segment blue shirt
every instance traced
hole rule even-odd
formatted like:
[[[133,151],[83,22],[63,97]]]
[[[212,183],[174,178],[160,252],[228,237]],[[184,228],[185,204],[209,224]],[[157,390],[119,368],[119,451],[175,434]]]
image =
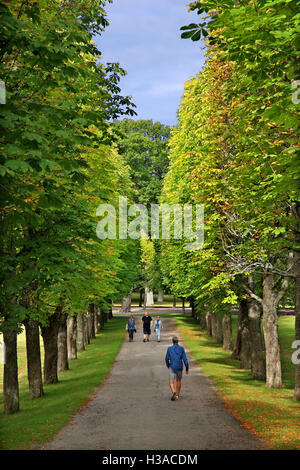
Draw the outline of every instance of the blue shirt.
[[[189,364],[183,347],[177,344],[173,344],[175,345],[168,347],[165,359],[166,365],[175,371],[182,370],[183,368],[183,361],[184,363],[187,371],[189,368]]]

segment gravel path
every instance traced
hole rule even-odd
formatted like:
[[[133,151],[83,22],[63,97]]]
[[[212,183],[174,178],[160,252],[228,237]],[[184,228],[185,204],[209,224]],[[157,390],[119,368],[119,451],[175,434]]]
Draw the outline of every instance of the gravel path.
[[[168,371],[164,362],[165,353],[173,335],[177,334],[174,320],[165,318],[163,322],[164,326],[160,344],[156,340],[156,336],[152,333],[150,343],[143,343],[139,320],[137,319],[138,331],[131,344],[126,337],[110,374],[91,399],[56,436],[53,441],[41,448],[49,450],[153,450],[254,449],[264,449],[264,445],[258,438],[242,426],[226,407],[222,400],[218,397],[212,384],[201,372],[200,368],[192,358],[189,350],[185,348],[190,364],[190,375],[183,374],[181,396],[175,403],[170,400],[171,394],[168,382]],[[184,346],[184,342],[178,342]]]

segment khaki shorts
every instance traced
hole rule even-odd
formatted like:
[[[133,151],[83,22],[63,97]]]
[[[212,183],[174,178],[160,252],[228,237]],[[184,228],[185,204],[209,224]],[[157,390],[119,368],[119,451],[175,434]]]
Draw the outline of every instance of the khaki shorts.
[[[174,371],[173,369],[169,368],[169,380],[171,380],[175,381],[177,379],[181,380],[182,378],[182,370]]]

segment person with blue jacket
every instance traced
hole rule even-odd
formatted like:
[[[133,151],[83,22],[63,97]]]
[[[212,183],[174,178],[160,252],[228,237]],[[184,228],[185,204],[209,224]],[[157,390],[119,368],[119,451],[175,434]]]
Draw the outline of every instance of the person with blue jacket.
[[[178,399],[180,394],[183,366],[183,362],[186,369],[186,375],[189,371],[189,364],[185,352],[184,348],[178,344],[178,339],[175,335],[172,340],[173,344],[172,346],[168,347],[167,352],[165,358],[166,365],[169,370],[169,383],[172,393],[171,401],[174,401]],[[176,381],[176,387],[174,386]]]
[[[133,335],[135,331],[136,333],[136,328],[135,321],[132,315],[131,315],[127,322],[126,329],[128,333],[129,337],[129,342],[132,342],[133,340]]]

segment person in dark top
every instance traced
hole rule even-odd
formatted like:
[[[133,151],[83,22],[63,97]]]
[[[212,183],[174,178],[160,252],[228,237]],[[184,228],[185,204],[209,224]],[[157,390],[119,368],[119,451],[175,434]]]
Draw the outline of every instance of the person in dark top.
[[[167,352],[165,358],[166,365],[169,370],[169,383],[172,393],[171,401],[178,400],[180,394],[183,365],[184,362],[186,370],[187,375],[189,370],[189,364],[185,352],[184,348],[178,344],[178,339],[175,335],[172,340],[173,342],[173,346],[168,347]],[[175,386],[175,380],[176,382],[176,389]]]
[[[152,320],[151,316],[148,315],[148,312],[145,312],[145,314],[141,320],[141,325],[143,329],[144,337],[143,342],[149,341],[149,337],[151,334]]]

